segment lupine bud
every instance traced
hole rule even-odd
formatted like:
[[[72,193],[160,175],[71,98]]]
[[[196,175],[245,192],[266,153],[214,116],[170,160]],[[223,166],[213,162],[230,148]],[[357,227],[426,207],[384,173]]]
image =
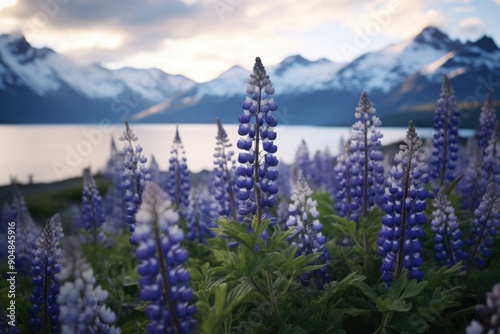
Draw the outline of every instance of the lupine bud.
[[[403,268],[407,269],[409,277],[419,280],[423,278],[423,272],[418,268],[423,264],[423,259],[420,253],[422,248],[420,241],[424,234],[421,225],[426,223],[425,209],[427,192],[424,186],[428,181],[427,157],[422,146],[422,142],[416,133],[412,120],[405,139],[394,159],[395,164],[390,172],[384,197],[384,209],[386,213],[383,217],[382,226],[377,243],[379,249],[378,253],[382,256],[382,279],[388,287],[394,279],[399,277]]]
[[[320,257],[316,260],[314,264],[325,264],[325,266],[313,272],[307,272],[301,276],[301,282],[303,286],[309,286],[311,279],[320,289],[329,279],[327,272],[327,264],[329,260],[329,254],[325,247],[326,239],[322,232],[322,225],[318,219],[317,202],[311,199],[312,191],[303,176],[300,173],[292,194],[292,203],[289,207],[289,216],[286,224],[288,228],[295,228],[292,235],[289,239],[293,246],[297,247],[296,256],[304,255],[308,255],[316,253],[321,253]]]
[[[185,215],[189,207],[189,195],[191,186],[189,178],[189,170],[187,165],[187,161],[183,144],[179,134],[178,128],[177,126],[174,140],[171,151],[171,156],[169,162],[169,167],[166,186],[166,189],[172,201],[173,206],[178,209],[181,215],[186,218]]]

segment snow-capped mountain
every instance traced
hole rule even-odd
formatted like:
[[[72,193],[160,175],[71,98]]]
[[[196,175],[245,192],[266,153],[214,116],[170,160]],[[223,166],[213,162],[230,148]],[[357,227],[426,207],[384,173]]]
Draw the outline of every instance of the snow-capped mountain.
[[[0,39],[0,122],[29,123],[60,123],[97,122],[104,117],[118,119],[117,113],[138,122],[211,123],[219,116],[224,123],[236,123],[250,70],[235,65],[215,79],[204,83],[197,83],[185,77],[169,75],[157,69],[141,70],[131,69],[109,70],[97,65],[81,67],[49,49],[37,49],[30,46],[22,36],[2,35]],[[276,90],[275,97],[279,104],[278,120],[286,124],[325,124],[343,125],[352,123],[354,110],[362,90],[368,92],[385,124],[405,126],[408,117],[422,117],[423,113],[411,114],[424,106],[430,111],[439,95],[439,90],[443,74],[448,74],[455,89],[458,100],[483,99],[474,91],[489,80],[496,84],[481,88],[493,93],[494,98],[500,96],[500,50],[492,39],[485,36],[476,41],[463,42],[452,39],[435,27],[428,27],[413,38],[391,45],[377,52],[364,54],[348,64],[334,63],[326,59],[311,61],[295,54],[274,65],[265,64]]]

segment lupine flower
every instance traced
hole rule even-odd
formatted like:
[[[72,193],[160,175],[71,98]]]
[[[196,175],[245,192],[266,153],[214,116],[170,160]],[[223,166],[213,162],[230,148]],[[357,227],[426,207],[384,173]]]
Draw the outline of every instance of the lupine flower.
[[[487,182],[493,181],[498,185],[500,185],[500,121],[497,121],[495,131],[491,134],[490,139],[487,146],[484,151],[483,161],[482,165],[484,176]]]
[[[154,156],[155,155],[152,155],[151,162],[149,168],[149,173],[151,177],[151,181],[152,181],[158,184],[161,184],[163,180],[162,181],[162,176],[160,171],[159,166]]]
[[[122,163],[123,171],[121,175],[121,186],[124,191],[124,197],[126,204],[126,220],[129,225],[130,232],[134,232],[135,222],[135,215],[142,199],[142,194],[144,190],[146,182],[150,180],[150,175],[145,163],[147,162],[147,158],[142,155],[143,148],[139,145],[137,145],[134,150],[132,143],[138,140],[138,138],[129,127],[128,122],[125,122],[126,125],[126,129],[120,139],[120,141],[125,141],[125,146],[120,152]],[[133,244],[133,238],[129,241]]]
[[[304,139],[303,139],[300,144],[296,151],[294,161],[292,167],[292,173],[291,177],[293,182],[295,182],[301,173],[304,179],[310,182],[312,174],[312,166],[310,157],[310,153],[307,145]]]
[[[96,286],[96,280],[94,276],[93,270],[83,256],[77,240],[73,238],[65,239],[64,256],[62,263],[61,280],[70,278],[74,281],[68,281],[61,287],[57,301],[59,305],[60,313],[59,317],[61,324],[61,329],[63,334],[83,333],[94,334],[102,333],[111,334],[119,334],[121,330],[112,326],[116,319],[116,314],[106,306],[105,302],[108,296],[108,292],[99,285]]]
[[[51,329],[51,333],[59,333],[59,306],[57,303],[60,285],[58,275],[60,268],[59,259],[61,255],[60,243],[61,239],[60,222],[60,217],[58,215],[48,221],[41,235],[37,240],[35,244],[35,249],[33,253],[32,268],[32,280],[33,290],[30,299],[32,306],[29,312],[30,316],[29,326],[33,329]]]
[[[352,214],[351,207],[352,195],[353,189],[351,173],[351,158],[350,160],[351,153],[350,148],[351,144],[350,139],[345,142],[340,154],[337,158],[336,164],[334,169],[336,184],[334,194],[335,204],[335,208],[337,215],[353,220],[355,220],[356,216]],[[355,172],[358,173],[357,169]]]
[[[238,133],[241,137],[236,144],[239,149],[238,161],[240,165],[237,169],[238,178],[235,183],[239,189],[240,206],[238,210],[239,215],[246,216],[252,213],[260,223],[264,209],[274,207],[276,203],[276,195],[278,191],[276,183],[278,176],[277,170],[278,160],[274,155],[277,151],[277,146],[273,144],[277,136],[273,129],[279,123],[272,113],[279,107],[271,96],[274,92],[274,88],[259,57],[257,57],[252,72],[249,77],[246,91],[248,95],[242,104],[243,112],[239,117],[239,123]]]
[[[454,91],[446,75],[444,75],[443,81],[441,89],[440,97],[437,101],[437,108],[434,115],[434,125],[433,148],[432,155],[430,161],[430,175],[437,185],[437,189],[443,186],[454,180],[455,176],[456,163],[458,158],[458,128],[460,120],[460,114],[456,102]]]
[[[292,235],[289,239],[293,246],[297,247],[297,251],[296,256],[321,253],[320,257],[316,260],[314,264],[325,264],[325,266],[313,272],[307,272],[301,276],[301,282],[303,286],[308,286],[312,278],[317,287],[321,288],[328,280],[327,269],[326,265],[329,260],[329,254],[325,247],[326,239],[322,234],[322,224],[318,221],[319,213],[317,210],[317,202],[311,199],[312,191],[304,177],[299,172],[299,176],[293,191],[292,198],[292,203],[289,207],[289,217],[286,224],[289,229],[295,227]]]
[[[328,191],[332,190],[334,187],[334,183],[335,177],[333,160],[328,147],[323,151],[318,150],[315,154],[312,161],[312,170],[311,179],[314,189],[322,189]]]
[[[190,209],[188,210],[187,229],[186,239],[202,244],[206,244],[208,238],[212,238],[216,235],[211,229],[217,227],[215,220],[219,215],[217,203],[207,194],[200,191],[195,191],[190,201]]]
[[[486,303],[477,306],[476,310],[481,315],[482,321],[480,322],[473,319],[471,323],[465,330],[465,334],[494,334],[500,332],[500,283],[498,283],[492,288],[491,292],[486,292]]]
[[[211,189],[214,197],[217,201],[219,208],[219,215],[221,216],[228,217],[233,220],[237,221],[237,206],[235,194],[236,190],[234,181],[235,169],[235,162],[233,159],[234,151],[230,149],[232,145],[229,141],[227,134],[221,123],[219,118],[216,119],[218,129],[218,133],[216,137],[216,146],[214,155],[214,168],[212,185]]]
[[[491,136],[495,129],[497,118],[496,111],[492,104],[491,97],[491,93],[489,93],[488,96],[481,109],[481,112],[479,118],[479,127],[478,125],[476,136],[479,149],[482,152],[488,145],[489,140]]]
[[[488,186],[487,193],[483,196],[478,208],[475,210],[474,217],[472,224],[472,233],[474,236],[465,242],[471,247],[471,252],[467,268],[467,275],[469,274],[473,264],[475,263],[479,268],[484,267],[486,263],[486,259],[492,255],[490,248],[493,242],[493,237],[497,236],[500,225],[500,193],[498,184],[491,182]]]
[[[378,253],[382,256],[382,280],[388,285],[401,274],[403,268],[407,268],[409,277],[418,280],[423,279],[423,272],[418,268],[424,263],[420,253],[422,248],[420,241],[424,234],[421,225],[426,223],[425,213],[427,193],[423,185],[428,182],[427,157],[422,146],[422,142],[416,132],[412,121],[410,121],[409,128],[405,139],[394,159],[395,164],[391,169],[384,195],[384,209],[386,213],[382,219],[382,226],[377,243],[379,249]]]
[[[177,126],[174,140],[171,151],[171,156],[169,162],[169,168],[166,189],[172,201],[174,208],[178,209],[182,217],[189,208],[189,195],[191,186],[189,176],[189,170],[187,165],[187,161],[183,144],[179,134],[178,128]]]
[[[83,173],[82,207],[81,205],[82,217],[82,224],[81,228],[89,232],[89,236],[88,241],[95,242],[103,242],[106,237],[102,230],[103,225],[105,222],[105,214],[102,199],[94,179],[90,172],[90,169],[86,168]]]
[[[188,252],[181,247],[181,243],[184,238],[184,234],[178,222],[179,216],[172,208],[172,204],[167,194],[160,189],[155,183],[148,183],[144,193],[143,202],[137,215],[138,224],[133,237],[139,244],[136,250],[136,255],[140,262],[138,269],[140,277],[139,282],[141,287],[140,296],[141,300],[150,302],[145,311],[150,321],[147,327],[148,333],[188,333],[195,328],[196,322],[193,317],[196,311],[196,306],[190,303],[193,297],[193,291],[187,286],[190,279],[189,272],[184,268],[184,264],[188,257]]]
[[[12,207],[14,211],[14,215],[11,220],[16,222],[15,228],[16,230],[16,272],[29,274],[31,268],[32,252],[34,248],[35,242],[41,233],[40,229],[31,216],[27,208],[24,197],[15,183],[13,185],[13,198]]]
[[[488,181],[488,175],[483,165],[484,155],[484,150],[480,151],[475,138],[471,138],[469,146],[473,146],[468,155],[468,163],[462,180],[459,185],[459,190],[462,195],[462,204],[465,209],[468,209],[472,216],[486,190]]]
[[[351,128],[350,143],[350,160],[351,168],[350,172],[351,198],[350,208],[352,219],[356,221],[362,213],[365,217],[373,206],[382,204],[382,200],[384,180],[384,171],[382,163],[383,156],[380,150],[382,134],[377,128],[382,124],[378,117],[375,116],[375,109],[373,104],[369,99],[367,93],[363,91],[356,109],[355,116],[358,120]]]
[[[292,167],[289,165],[284,163],[280,163],[277,168],[278,173],[279,177],[276,182],[277,188],[278,186],[280,196],[283,198],[290,198],[291,194],[291,185],[292,181],[291,177],[292,171]]]
[[[434,210],[432,214],[433,218],[431,222],[431,230],[435,233],[434,246],[436,260],[440,262],[443,265],[452,266],[458,262],[465,259],[465,255],[463,251],[463,247],[464,243],[461,239],[462,234],[455,211],[443,188],[440,191],[433,201]]]

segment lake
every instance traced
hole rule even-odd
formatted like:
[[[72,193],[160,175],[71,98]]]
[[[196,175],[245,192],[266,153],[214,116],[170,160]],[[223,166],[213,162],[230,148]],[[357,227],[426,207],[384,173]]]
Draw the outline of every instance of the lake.
[[[113,136],[119,150],[124,144],[118,140],[124,130],[124,126],[75,125],[0,125],[0,141],[4,154],[0,162],[0,185],[9,184],[11,177],[16,177],[19,183],[26,183],[31,175],[34,182],[51,182],[81,175],[83,168],[90,166],[93,172],[103,170],[110,153],[110,141]],[[296,126],[285,125],[276,127],[278,136],[275,142],[278,147],[277,158],[286,163],[291,163],[301,140],[305,139],[312,156],[316,150],[324,150],[327,146],[334,157],[338,154],[341,138],[347,138],[350,129],[346,127],[330,127]],[[213,170],[213,156],[217,126],[208,124],[181,124],[178,129],[184,146],[190,171],[196,173],[204,169]],[[151,155],[155,156],[161,170],[167,169],[176,126],[172,124],[131,124],[132,129],[139,139],[136,143],[142,146],[149,163]],[[385,145],[399,141],[405,136],[406,128],[382,128],[383,138],[381,144]],[[238,124],[224,126],[236,152],[236,142],[239,137],[237,130]],[[429,137],[432,133],[432,129],[416,129],[422,137]]]

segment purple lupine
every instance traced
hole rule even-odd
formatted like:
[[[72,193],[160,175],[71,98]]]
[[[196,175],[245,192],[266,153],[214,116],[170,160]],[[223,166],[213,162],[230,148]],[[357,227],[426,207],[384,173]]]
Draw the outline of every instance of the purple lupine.
[[[350,139],[345,142],[340,154],[337,158],[334,169],[336,185],[334,192],[335,208],[337,215],[347,218],[351,220],[355,220],[356,216],[351,209],[352,195],[353,189],[351,173],[352,169],[355,173],[359,173],[357,166],[352,166],[351,159],[351,152],[350,148],[351,144]]]
[[[479,127],[478,125],[476,136],[479,149],[482,152],[488,146],[489,140],[491,136],[495,129],[497,118],[496,111],[492,104],[491,97],[491,93],[488,93],[487,99],[485,101],[481,109],[481,112],[479,118]]]
[[[431,224],[431,230],[435,233],[434,242],[434,247],[436,260],[442,265],[452,266],[460,261],[465,259],[463,248],[464,243],[461,238],[462,234],[455,211],[443,188],[441,189],[433,201],[433,205],[434,209],[432,213],[433,217]]]
[[[124,198],[126,206],[126,221],[129,225],[129,231],[133,233],[135,225],[135,215],[142,200],[142,194],[144,190],[146,182],[150,180],[150,175],[145,163],[147,162],[147,158],[142,153],[143,149],[139,144],[134,148],[131,144],[139,139],[133,132],[129,126],[128,122],[125,122],[126,128],[119,140],[125,142],[125,146],[119,153],[122,159],[122,172],[120,176],[121,178],[121,187],[124,192]],[[134,239],[129,239],[132,244]]]
[[[211,196],[200,191],[195,191],[190,201],[190,209],[188,210],[187,229],[186,240],[194,241],[200,244],[206,244],[208,238],[213,238],[216,234],[210,229],[217,227],[215,220],[219,215],[217,202],[212,199]]]
[[[60,319],[62,333],[84,333],[95,334],[99,333],[112,334],[118,334],[121,332],[119,328],[115,328],[113,325],[116,320],[116,314],[104,305],[109,293],[99,285],[96,286],[96,279],[92,269],[83,255],[79,244],[76,238],[70,237],[65,240],[64,247],[64,255],[62,259],[60,276],[61,280],[72,279],[61,286],[59,295],[57,299],[60,311],[59,319]]]
[[[468,158],[468,163],[465,169],[464,177],[463,178],[459,185],[459,190],[462,196],[462,206],[469,211],[470,215],[472,216],[487,188],[488,178],[487,172],[483,165],[484,155],[484,150],[479,150],[476,139],[471,137],[468,147],[472,146],[467,156]]]
[[[322,189],[326,191],[331,191],[334,187],[334,183],[335,177],[333,159],[327,146],[327,148],[323,151],[318,150],[315,154],[312,161],[312,170],[311,181],[314,189]]]
[[[32,252],[34,248],[35,242],[41,233],[41,229],[39,227],[34,221],[30,214],[26,205],[25,200],[18,187],[17,184],[13,183],[13,197],[12,208],[14,212],[14,215],[11,220],[16,222],[15,226],[16,240],[16,269],[18,273],[23,273],[28,274],[31,269]]]
[[[193,317],[196,311],[196,306],[191,303],[193,292],[188,286],[190,274],[183,266],[189,255],[180,245],[185,236],[179,224],[179,214],[172,209],[172,205],[168,195],[152,182],[147,184],[141,206],[137,215],[138,224],[133,236],[139,244],[136,250],[136,255],[140,262],[138,269],[140,287],[140,299],[151,303],[144,310],[150,321],[147,327],[148,333],[188,333],[195,329],[196,323]]]
[[[487,145],[484,151],[484,155],[482,163],[483,172],[485,178],[484,183],[493,182],[500,186],[500,121],[497,121],[495,129],[492,133],[489,140]]]
[[[211,191],[218,204],[218,211],[220,216],[228,217],[236,222],[237,218],[237,206],[235,194],[237,189],[236,190],[234,181],[235,169],[235,162],[233,158],[234,152],[231,148],[232,144],[230,142],[227,134],[221,123],[219,117],[216,119],[218,130],[216,138],[216,146],[214,156],[214,167]]]
[[[378,129],[382,123],[375,114],[375,109],[366,92],[363,92],[360,98],[356,109],[355,116],[358,120],[351,128],[350,141],[350,160],[351,168],[350,172],[351,180],[351,199],[350,208],[352,219],[357,221],[360,215],[367,216],[369,211],[373,206],[382,204],[384,179],[384,171],[382,163],[383,156],[380,150],[382,135]]]
[[[306,181],[311,182],[312,170],[312,162],[311,164],[310,153],[306,142],[303,138],[300,144],[296,151],[292,167],[291,179],[294,184],[297,180],[299,175],[302,174],[302,175]]]
[[[90,169],[86,168],[83,172],[82,206],[81,207],[82,224],[81,228],[88,232],[89,236],[83,239],[92,242],[104,242],[106,237],[102,230],[103,225],[105,222],[105,215],[103,201],[93,177],[91,174]]]
[[[170,154],[168,175],[166,185],[166,190],[172,200],[172,204],[180,213],[182,217],[186,218],[185,215],[189,207],[189,195],[191,186],[189,176],[189,170],[187,164],[187,160],[183,144],[179,134],[178,127],[176,127],[176,131],[172,148]]]
[[[152,181],[158,184],[161,184],[163,180],[162,181],[162,176],[160,171],[159,166],[156,160],[154,155],[152,155],[151,162],[149,168],[149,172],[151,177],[151,181]]]
[[[422,142],[415,130],[413,121],[410,122],[404,145],[400,145],[400,150],[395,156],[394,161],[395,165],[391,169],[384,195],[384,209],[386,213],[381,220],[383,224],[379,234],[379,238],[377,242],[379,255],[383,256],[381,269],[382,273],[382,279],[388,287],[393,280],[398,278],[404,268],[408,270],[409,277],[418,280],[422,279],[424,274],[419,268],[424,263],[420,253],[422,248],[420,241],[424,234],[421,225],[426,224],[425,207],[428,194],[424,186],[429,180],[426,154],[422,146]]]
[[[481,315],[480,321],[472,320],[469,326],[465,330],[465,334],[492,334],[500,332],[500,283],[498,283],[492,288],[491,292],[486,292],[486,299],[485,304],[481,304],[476,307],[477,312]]]
[[[273,208],[276,204],[276,195],[278,191],[276,183],[278,176],[277,170],[278,160],[274,155],[277,151],[277,146],[273,143],[277,136],[274,130],[278,123],[277,119],[273,116],[273,112],[277,110],[278,106],[273,97],[274,88],[259,57],[257,57],[252,72],[249,77],[246,91],[248,95],[242,103],[243,112],[239,117],[239,124],[238,133],[241,137],[236,144],[239,149],[238,161],[240,165],[237,169],[237,175],[236,185],[240,190],[238,196],[240,203],[238,214],[242,216],[254,215],[259,225],[266,208]]]
[[[30,316],[29,325],[32,330],[51,329],[51,333],[60,333],[59,320],[59,306],[57,302],[60,286],[58,275],[60,271],[60,267],[59,260],[61,255],[60,240],[61,235],[60,226],[60,217],[58,215],[47,221],[46,225],[40,237],[36,240],[32,263],[32,282],[33,288],[30,300],[32,306],[29,312]]]
[[[486,259],[492,255],[490,248],[493,243],[493,239],[498,233],[500,226],[500,193],[498,184],[494,182],[490,182],[488,186],[486,194],[482,198],[481,202],[475,211],[472,223],[472,238],[466,240],[466,244],[470,246],[471,251],[469,255],[466,272],[468,276],[473,266],[475,263],[480,269],[486,265]]]
[[[291,235],[288,240],[293,246],[297,248],[296,256],[322,253],[314,263],[316,265],[325,264],[325,266],[312,272],[307,272],[300,276],[301,282],[303,286],[309,286],[311,279],[317,287],[321,288],[329,279],[327,272],[328,266],[326,265],[329,260],[329,254],[325,247],[326,240],[325,236],[321,233],[323,227],[318,218],[320,213],[317,210],[317,202],[311,198],[312,191],[302,174],[300,172],[291,197],[292,202],[289,207],[289,216],[286,224],[288,228],[294,228]]]
[[[431,178],[435,181],[435,185],[437,190],[443,186],[445,186],[455,179],[456,164],[458,157],[458,128],[460,121],[460,114],[456,102],[454,91],[449,81],[448,77],[444,75],[439,99],[437,101],[437,107],[434,116],[434,124],[433,147],[429,170]]]
[[[291,194],[291,185],[292,181],[291,177],[292,171],[292,167],[289,165],[284,163],[280,163],[277,168],[278,173],[279,177],[277,181],[276,182],[277,188],[278,186],[280,196],[283,198],[290,198]]]

